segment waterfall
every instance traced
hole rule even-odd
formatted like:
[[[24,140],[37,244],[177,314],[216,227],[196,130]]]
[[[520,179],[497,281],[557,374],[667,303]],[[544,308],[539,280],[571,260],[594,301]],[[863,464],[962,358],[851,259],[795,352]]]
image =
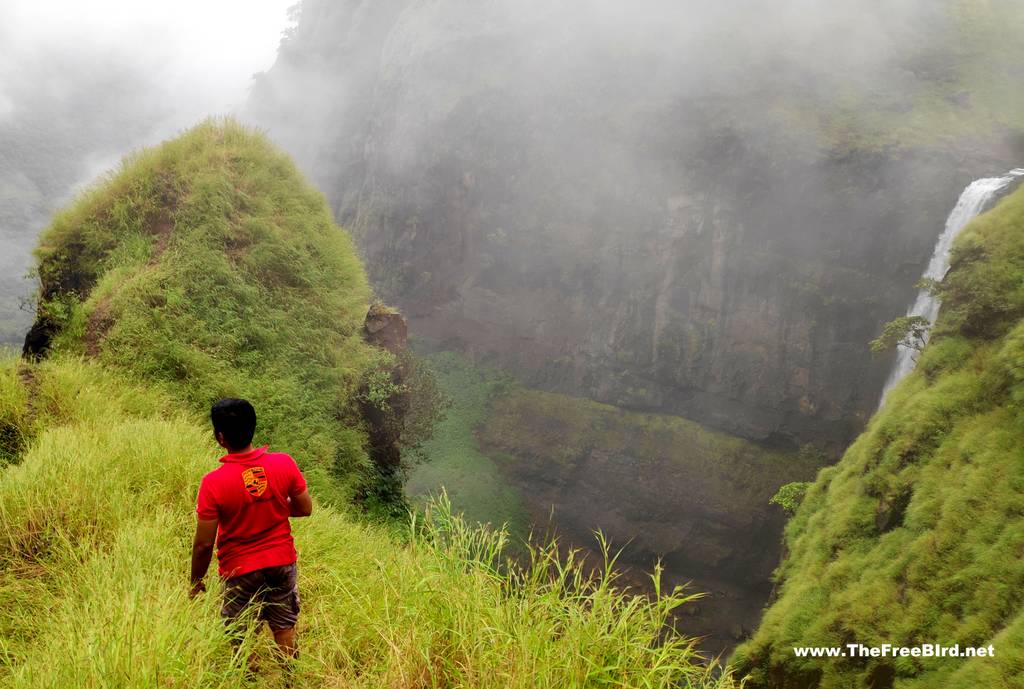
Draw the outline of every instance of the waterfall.
[[[972,182],[964,191],[947,219],[944,230],[938,239],[929,263],[922,277],[941,281],[949,268],[950,252],[955,238],[970,221],[986,210],[995,196],[1019,177],[1024,177],[1024,168],[1017,168],[1000,177],[984,178]],[[897,347],[897,357],[883,390],[879,406],[883,404],[886,396],[895,385],[914,369],[916,362],[914,358],[915,350],[904,347]],[[938,298],[922,288],[907,312],[907,316],[921,316],[933,324],[938,314],[940,305]],[[928,336],[926,331],[925,342]]]

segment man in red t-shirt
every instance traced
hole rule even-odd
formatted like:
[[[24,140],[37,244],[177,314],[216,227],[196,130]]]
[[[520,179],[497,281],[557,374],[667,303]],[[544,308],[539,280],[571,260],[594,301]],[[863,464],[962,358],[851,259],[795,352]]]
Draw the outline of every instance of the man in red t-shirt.
[[[193,546],[191,572],[191,596],[205,590],[204,579],[217,541],[218,571],[225,583],[225,597],[221,615],[229,622],[234,621],[251,604],[259,604],[259,618],[267,622],[279,647],[286,656],[293,657],[297,654],[295,626],[299,612],[299,598],[297,588],[297,557],[288,517],[302,517],[311,515],[312,503],[305,480],[292,458],[286,454],[268,452],[266,447],[256,449],[251,445],[256,425],[256,414],[248,400],[224,399],[213,405],[210,413],[216,440],[229,453],[220,459],[221,466],[203,477],[197,499],[197,527]]]

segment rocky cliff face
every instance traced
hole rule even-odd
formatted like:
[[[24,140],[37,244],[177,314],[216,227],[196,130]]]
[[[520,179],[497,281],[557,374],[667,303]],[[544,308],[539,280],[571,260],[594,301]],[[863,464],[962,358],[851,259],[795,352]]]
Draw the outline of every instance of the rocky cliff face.
[[[884,322],[902,311],[959,189],[979,173],[1006,167],[1009,154],[990,130],[970,143],[862,144],[862,131],[823,111],[843,72],[823,77],[787,67],[766,68],[741,57],[717,61],[714,29],[686,29],[692,41],[670,42],[654,18],[580,14],[570,26],[555,10],[511,11],[502,4],[403,1],[334,3],[306,0],[299,25],[253,93],[252,112],[300,159],[330,196],[339,219],[356,234],[378,292],[401,307],[420,336],[515,371],[529,384],[631,408],[680,414],[751,439],[841,446],[854,436],[876,404],[888,362],[871,360],[866,345]],[[909,102],[877,106],[889,114],[917,107]],[[962,98],[947,107],[968,109]]]

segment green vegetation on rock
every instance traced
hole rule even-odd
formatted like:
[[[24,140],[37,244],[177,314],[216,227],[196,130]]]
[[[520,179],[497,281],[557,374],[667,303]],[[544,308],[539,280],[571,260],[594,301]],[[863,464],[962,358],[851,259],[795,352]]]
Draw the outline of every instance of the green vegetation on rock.
[[[914,20],[875,34],[890,43],[881,50],[892,63],[884,78],[866,82],[860,70],[863,60],[850,61],[847,70],[824,75],[823,83],[809,90],[804,82],[782,85],[769,98],[769,110],[783,128],[779,134],[816,132],[821,147],[837,158],[860,152],[956,148],[967,142],[997,140],[1009,133],[1024,133],[1024,92],[1012,85],[1019,83],[1024,46],[1019,37],[1024,21],[1024,6],[1014,0],[940,0],[919,4]],[[883,3],[863,3],[867,11],[885,11]],[[791,59],[800,64],[802,46],[796,45]]]
[[[752,629],[768,591],[771,574],[778,562],[783,521],[781,510],[768,504],[773,494],[785,482],[810,480],[824,462],[815,452],[796,453],[770,448],[719,432],[677,416],[635,412],[581,398],[522,388],[513,388],[492,400],[487,418],[478,433],[482,450],[496,461],[509,484],[517,490],[539,529],[550,527],[576,545],[594,545],[594,531],[599,531],[623,552],[623,563],[645,569],[658,560],[677,581],[696,581],[694,587],[717,592],[701,605],[700,633],[709,635],[708,648],[723,648],[736,641],[737,615]],[[716,595],[723,585],[730,591],[729,598]],[[688,622],[683,628],[697,629]]]
[[[781,486],[774,496],[768,501],[772,504],[778,504],[790,514],[794,513],[802,501],[810,484],[809,482],[792,482]]]
[[[551,476],[571,475],[595,448],[599,453],[627,455],[648,462],[672,467],[708,487],[703,500],[730,505],[765,504],[777,487],[764,480],[769,476],[780,485],[788,479],[811,475],[823,462],[811,454],[768,450],[750,441],[707,429],[700,424],[677,416],[626,411],[614,406],[555,393],[519,388],[496,399],[481,434],[486,445],[512,455],[509,461],[536,464],[537,473],[549,472]],[[667,478],[660,471],[637,472],[637,480],[663,481]]]
[[[735,660],[753,675],[752,686],[836,689],[854,684],[916,689],[1024,686],[1024,410],[1024,188],[1002,201],[995,209],[975,220],[955,243],[949,274],[938,289],[944,303],[931,342],[925,349],[916,370],[891,392],[883,407],[837,465],[821,471],[786,530],[789,555],[777,572],[780,593],[753,639],[736,651]],[[995,658],[801,659],[794,657],[793,646],[839,646],[847,643],[912,645],[932,643],[996,647]]]

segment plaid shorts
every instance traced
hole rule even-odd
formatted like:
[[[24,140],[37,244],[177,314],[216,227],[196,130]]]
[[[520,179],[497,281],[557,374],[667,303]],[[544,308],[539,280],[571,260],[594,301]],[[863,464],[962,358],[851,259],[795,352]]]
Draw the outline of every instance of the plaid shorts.
[[[295,626],[300,610],[300,601],[297,586],[297,564],[293,563],[289,565],[271,567],[258,570],[225,580],[224,601],[220,615],[228,622],[234,622],[252,604],[258,605],[257,619],[266,621],[273,632],[289,629]]]

